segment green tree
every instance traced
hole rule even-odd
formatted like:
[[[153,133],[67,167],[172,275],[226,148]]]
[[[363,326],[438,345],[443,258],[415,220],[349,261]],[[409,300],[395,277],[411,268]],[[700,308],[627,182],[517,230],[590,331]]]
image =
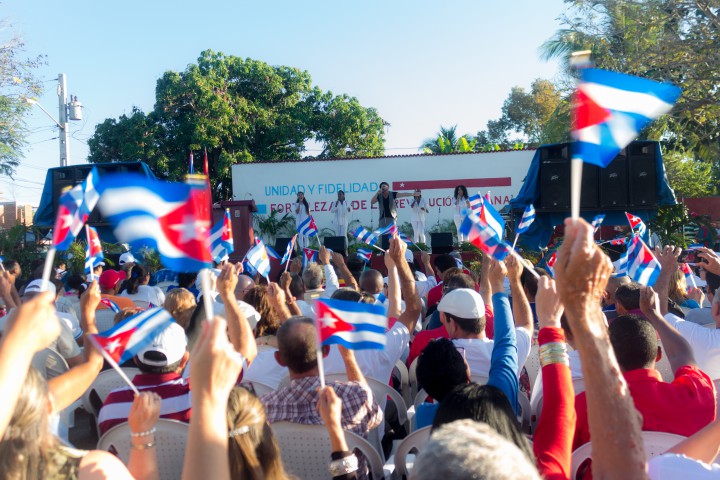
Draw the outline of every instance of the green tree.
[[[544,58],[556,58],[562,60],[567,77],[574,75],[568,64],[569,52],[590,49],[597,67],[675,84],[683,89],[683,93],[672,112],[652,124],[643,134],[643,138],[663,140],[668,149],[694,159],[714,163],[714,179],[717,184],[720,152],[720,104],[717,100],[720,82],[720,6],[716,0],[565,0],[571,8],[561,19],[563,27],[540,48]]]
[[[38,96],[42,91],[40,81],[34,76],[34,70],[44,62],[44,57],[24,58],[24,44],[20,37],[14,36],[4,39],[0,39],[0,173],[5,175],[12,176],[21,159],[27,133],[25,117],[31,106],[25,99]]]
[[[713,167],[710,163],[696,161],[681,154],[676,152],[669,152],[663,156],[663,160],[666,170],[666,174],[670,185],[678,197],[687,198],[711,196],[717,194],[717,184],[711,181]]]
[[[375,109],[363,107],[355,98],[344,95],[337,96],[313,86],[309,72],[285,66],[272,66],[261,61],[230,56],[208,50],[202,52],[196,64],[189,65],[184,72],[166,71],[156,84],[156,102],[152,111],[146,114],[135,108],[130,116],[104,120],[88,141],[90,152],[88,159],[93,163],[117,161],[140,160],[147,162],[159,177],[175,180],[181,178],[187,171],[188,155],[193,151],[196,162],[202,159],[203,149],[207,149],[210,178],[215,198],[226,199],[231,197],[231,165],[256,160],[286,160],[301,159],[308,141],[316,140],[323,147],[322,157],[357,155],[381,155],[384,151],[384,123]]]
[[[441,126],[435,138],[431,138],[424,141],[421,147],[424,153],[432,154],[447,153],[453,153],[470,152],[474,150],[477,141],[468,135],[458,137],[456,131],[457,125],[447,128]]]

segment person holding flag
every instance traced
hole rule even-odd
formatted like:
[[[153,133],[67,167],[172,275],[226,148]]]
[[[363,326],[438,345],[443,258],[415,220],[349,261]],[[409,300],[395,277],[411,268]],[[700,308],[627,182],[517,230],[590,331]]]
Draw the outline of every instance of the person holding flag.
[[[301,227],[310,217],[310,209],[309,204],[303,192],[298,192],[293,209],[295,216],[296,229],[300,234],[297,240],[298,248],[303,248],[309,246],[307,233],[300,232]]]
[[[105,264],[104,261],[104,255],[99,237],[96,229],[87,225],[86,226],[87,243],[86,248],[85,273],[89,282],[98,280]],[[97,268],[99,271],[96,275]]]
[[[461,230],[461,225],[465,217],[465,211],[471,208],[467,188],[463,185],[459,185],[455,187],[453,195],[453,216],[457,231],[458,243],[464,243],[467,239],[465,235]]]
[[[516,229],[516,236],[512,246],[513,250],[514,250],[518,240],[519,235],[527,231],[530,227],[534,221],[535,217],[535,210],[533,205],[529,204],[526,208],[520,221]]]
[[[425,218],[427,213],[429,212],[426,200],[422,196],[421,189],[417,188],[413,194],[413,199],[411,203],[412,216],[411,217],[411,222],[413,230],[413,242],[417,243],[419,242],[426,243],[426,231]]]

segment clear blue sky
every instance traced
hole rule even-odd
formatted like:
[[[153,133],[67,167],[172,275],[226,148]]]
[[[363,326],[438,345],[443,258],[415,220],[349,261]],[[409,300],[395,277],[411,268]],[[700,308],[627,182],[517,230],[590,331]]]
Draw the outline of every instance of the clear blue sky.
[[[442,126],[458,125],[458,133],[473,133],[485,128],[487,120],[499,117],[501,106],[513,85],[528,87],[535,78],[555,78],[558,64],[539,60],[538,47],[560,27],[557,19],[565,9],[562,0],[517,0],[513,1],[465,0],[442,2],[398,0],[344,1],[340,0],[228,1],[201,2],[153,0],[112,2],[93,0],[54,2],[46,0],[7,0],[0,5],[0,16],[12,24],[2,34],[17,33],[25,39],[27,54],[46,54],[48,63],[37,72],[47,89],[39,101],[57,118],[57,73],[67,74],[69,91],[85,105],[85,120],[71,125],[70,164],[86,163],[87,141],[98,122],[130,112],[135,105],[147,112],[153,108],[155,81],[167,70],[183,70],[206,49],[261,60],[274,65],[288,65],[309,71],[315,84],[325,90],[356,96],[364,106],[373,106],[391,126],[386,136],[386,154],[417,153],[418,146]],[[5,199],[38,205],[46,169],[59,165],[57,127],[36,107],[27,121],[33,132],[15,183],[0,176],[0,191]]]

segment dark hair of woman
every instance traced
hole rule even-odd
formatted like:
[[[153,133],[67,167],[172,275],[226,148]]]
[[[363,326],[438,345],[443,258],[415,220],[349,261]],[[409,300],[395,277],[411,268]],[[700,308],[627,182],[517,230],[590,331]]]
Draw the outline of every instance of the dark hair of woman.
[[[464,185],[459,185],[455,187],[455,188],[453,196],[455,199],[468,199],[469,197],[467,189]]]
[[[305,196],[304,192],[298,192],[298,200],[296,201],[303,203],[306,209],[306,211],[309,215],[310,211],[309,204],[306,199]],[[302,200],[300,200],[299,195],[300,194],[304,195],[303,196]]]
[[[131,269],[127,280],[126,287],[127,293],[132,295],[138,293],[139,286],[143,284],[148,274],[147,269],[141,265],[135,264]]]

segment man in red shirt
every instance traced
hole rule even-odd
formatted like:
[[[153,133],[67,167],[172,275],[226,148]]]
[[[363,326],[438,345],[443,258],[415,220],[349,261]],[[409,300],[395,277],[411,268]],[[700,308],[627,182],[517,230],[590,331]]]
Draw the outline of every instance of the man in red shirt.
[[[610,340],[622,372],[626,380],[636,408],[643,418],[643,430],[664,432],[687,436],[693,435],[715,419],[715,390],[711,379],[698,368],[691,348],[687,342],[661,315],[657,295],[651,288],[641,287],[640,307],[646,319],[633,315],[623,315],[616,318],[609,328]],[[573,450],[590,440],[586,395],[584,391],[575,398],[577,418]],[[657,335],[658,333],[676,377],[672,383],[663,382],[660,373],[654,368],[662,353],[658,346]]]
[[[438,279],[443,279],[445,272],[452,268],[457,268],[458,266],[454,258],[448,254],[442,254],[436,256],[433,261],[433,262]],[[443,294],[443,282],[441,281],[438,285],[429,290],[427,297],[427,308],[429,313],[432,313],[436,308]],[[432,274],[426,272],[428,275]]]

